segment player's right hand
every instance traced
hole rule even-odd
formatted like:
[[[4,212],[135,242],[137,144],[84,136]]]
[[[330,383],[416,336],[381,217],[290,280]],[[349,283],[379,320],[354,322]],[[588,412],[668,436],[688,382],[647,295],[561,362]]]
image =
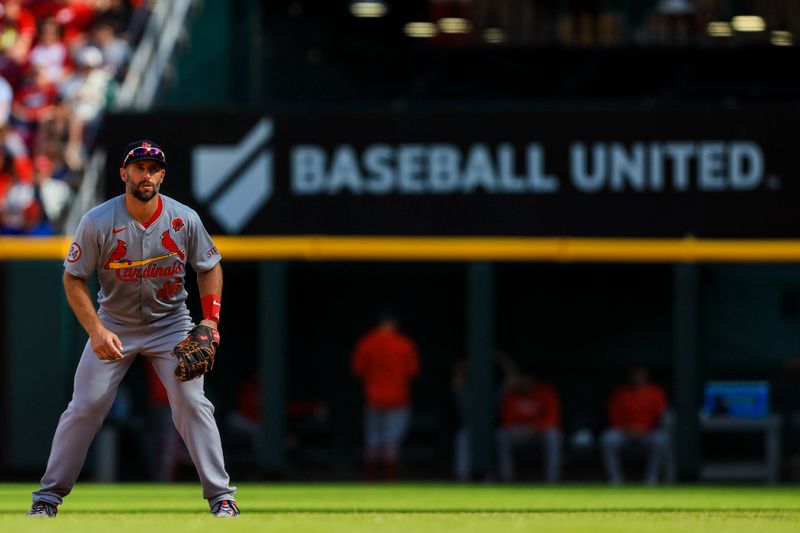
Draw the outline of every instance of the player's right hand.
[[[99,360],[107,360],[112,361],[124,358],[122,351],[122,344],[119,338],[109,330],[102,328],[90,337],[92,348]]]

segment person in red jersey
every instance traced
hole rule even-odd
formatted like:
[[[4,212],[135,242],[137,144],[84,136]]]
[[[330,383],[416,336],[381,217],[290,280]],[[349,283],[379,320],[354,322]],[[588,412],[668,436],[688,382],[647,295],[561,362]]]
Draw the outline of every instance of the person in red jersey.
[[[503,397],[501,409],[501,426],[497,432],[498,455],[501,480],[508,482],[513,480],[514,474],[513,452],[515,448],[532,444],[542,445],[545,479],[549,483],[557,482],[560,478],[562,436],[560,430],[560,421],[561,411],[559,398],[554,387],[541,381],[534,376],[517,375],[510,379],[510,384]]]
[[[365,480],[377,479],[381,466],[386,481],[396,480],[400,444],[408,428],[410,413],[410,381],[419,373],[419,365],[417,348],[411,339],[399,331],[397,318],[387,314],[381,318],[377,326],[359,339],[352,356],[351,367],[354,374],[362,381],[366,404],[364,424],[365,436]]]
[[[3,54],[18,64],[23,65],[28,61],[30,51],[37,34],[36,20],[32,14],[26,9],[21,0],[5,0],[0,6],[0,48]]]
[[[611,484],[621,484],[624,478],[620,460],[620,452],[623,448],[633,446],[643,447],[647,450],[648,458],[645,474],[645,483],[656,484],[667,456],[669,445],[669,437],[667,431],[660,426],[668,405],[666,394],[660,386],[650,382],[648,370],[641,363],[634,363],[629,372],[628,383],[617,388],[613,393],[609,402],[608,411],[610,426],[601,437],[601,445],[604,464]]]

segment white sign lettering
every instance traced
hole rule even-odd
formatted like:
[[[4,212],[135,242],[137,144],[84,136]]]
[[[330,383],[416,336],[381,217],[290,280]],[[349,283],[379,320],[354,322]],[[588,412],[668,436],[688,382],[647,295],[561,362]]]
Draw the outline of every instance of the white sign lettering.
[[[338,145],[331,150],[318,145],[295,145],[290,150],[291,191],[297,195],[367,194],[371,195],[474,194],[554,194],[569,186],[585,194],[604,192],[614,193],[685,192],[695,190],[705,192],[744,191],[756,189],[765,183],[765,163],[761,146],[751,141],[682,141],[650,142],[574,142],[569,147],[566,180],[548,171],[546,151],[541,144],[532,143],[522,148],[508,142],[496,144],[476,143],[465,149],[448,143],[391,145],[374,143],[360,150],[349,144]]]

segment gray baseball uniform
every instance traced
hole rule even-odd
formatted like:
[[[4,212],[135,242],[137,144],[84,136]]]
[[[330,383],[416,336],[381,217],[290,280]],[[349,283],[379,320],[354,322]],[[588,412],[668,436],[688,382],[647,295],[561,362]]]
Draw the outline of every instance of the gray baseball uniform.
[[[81,470],[89,447],[114,401],[119,384],[137,355],[149,357],[167,391],[175,425],[186,445],[200,477],[204,497],[212,504],[223,499],[231,499],[236,489],[229,485],[229,477],[225,470],[219,433],[213,414],[214,408],[204,395],[202,378],[180,384],[173,375],[177,360],[170,354],[171,349],[186,336],[192,325],[185,301],[187,297],[184,283],[187,260],[198,273],[208,271],[220,261],[220,256],[196,211],[162,194],[159,208],[150,223],[144,226],[131,217],[124,204],[124,194],[91,209],[81,220],[64,265],[67,273],[86,280],[97,271],[100,285],[98,314],[105,327],[117,335],[122,342],[124,358],[116,361],[99,360],[88,341],[75,373],[73,398],[60,419],[54,437],[46,471],[41,481],[41,488],[33,493],[33,500],[59,505],[71,490]]]

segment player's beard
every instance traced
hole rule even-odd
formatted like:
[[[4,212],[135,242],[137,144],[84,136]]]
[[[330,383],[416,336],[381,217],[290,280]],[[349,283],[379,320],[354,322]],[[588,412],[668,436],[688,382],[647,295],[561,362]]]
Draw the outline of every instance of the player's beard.
[[[129,181],[129,190],[134,197],[143,202],[147,202],[153,198],[158,194],[161,185],[153,182],[144,181],[136,185]],[[147,191],[142,188],[146,183],[152,186],[151,190]]]

